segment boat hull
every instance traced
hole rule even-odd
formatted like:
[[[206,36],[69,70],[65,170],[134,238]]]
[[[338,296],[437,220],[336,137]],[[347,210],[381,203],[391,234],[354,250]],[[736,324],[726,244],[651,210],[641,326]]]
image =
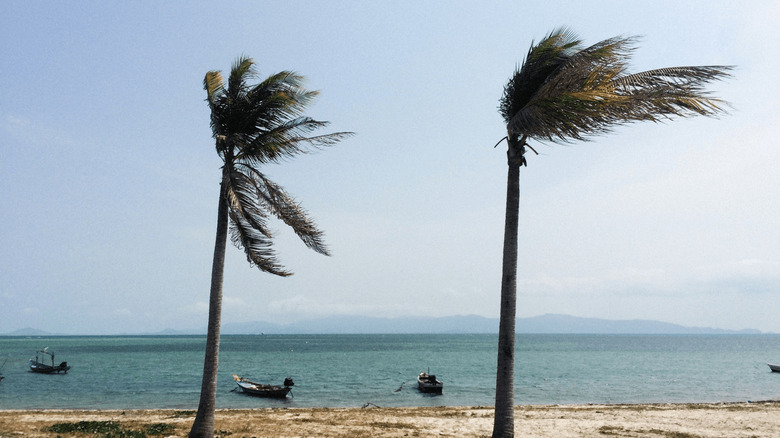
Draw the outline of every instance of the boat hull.
[[[780,365],[767,364],[772,372],[776,372],[780,373]]]
[[[55,366],[49,365],[35,361],[36,360],[29,360],[29,367],[31,372],[43,374],[53,374],[66,373],[71,367],[67,365],[62,364]]]
[[[238,385],[242,392],[249,395],[258,397],[275,398],[285,398],[292,388],[288,387],[272,385],[267,385],[243,382],[237,382]]]
[[[423,393],[434,394],[442,394],[443,389],[443,385],[436,385],[424,384],[418,383],[418,390]]]

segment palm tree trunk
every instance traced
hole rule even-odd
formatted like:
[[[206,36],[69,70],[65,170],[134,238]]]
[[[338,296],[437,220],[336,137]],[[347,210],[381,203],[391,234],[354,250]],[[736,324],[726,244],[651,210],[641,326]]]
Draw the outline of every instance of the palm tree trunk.
[[[223,178],[220,189],[217,224],[217,229],[212,268],[212,275],[210,293],[208,326],[206,348],[200,397],[197,413],[191,430],[189,434],[189,438],[213,438],[216,402],[218,359],[219,352],[223,278],[227,236],[228,232],[228,211],[226,185],[226,174],[227,170],[223,170]]]
[[[516,278],[517,272],[519,205],[519,169],[523,159],[522,155],[523,149],[522,143],[515,137],[510,134],[508,138],[509,148],[507,153],[508,157],[508,173],[502,275],[500,317],[497,364],[495,415],[492,438],[506,438],[514,436],[514,363],[516,300]]]

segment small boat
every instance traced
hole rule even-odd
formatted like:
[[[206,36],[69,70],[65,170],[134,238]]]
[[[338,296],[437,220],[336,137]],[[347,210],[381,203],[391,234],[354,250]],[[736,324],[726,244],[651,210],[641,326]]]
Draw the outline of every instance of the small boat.
[[[436,376],[427,373],[423,371],[419,374],[417,378],[419,391],[425,393],[442,394],[443,382],[437,380]]]
[[[768,365],[772,372],[776,372],[780,373],[780,365],[778,365],[768,364]]]
[[[260,397],[279,398],[285,398],[294,385],[292,378],[288,377],[284,380],[283,386],[257,383],[238,376],[234,374],[233,377],[241,391],[247,394]]]
[[[35,373],[49,374],[60,373],[66,373],[71,367],[65,361],[55,366],[54,359],[54,354],[48,350],[48,346],[43,349],[36,351],[36,357],[29,360],[29,366],[31,371]],[[51,362],[49,364],[45,362]]]

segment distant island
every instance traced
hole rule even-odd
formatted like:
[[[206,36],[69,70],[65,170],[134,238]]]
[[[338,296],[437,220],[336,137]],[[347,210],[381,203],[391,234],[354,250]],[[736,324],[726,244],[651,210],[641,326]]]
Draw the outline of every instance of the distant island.
[[[261,321],[238,323],[224,323],[221,331],[223,335],[269,334],[414,334],[418,333],[443,334],[498,333],[499,318],[490,318],[474,315],[460,315],[443,317],[408,317],[386,318],[355,316],[336,316],[302,321],[286,324],[277,324]],[[652,320],[612,320],[556,314],[547,314],[538,316],[516,319],[516,332],[523,334],[712,334],[761,334],[761,331],[752,329],[732,330],[704,327],[692,327]],[[43,336],[78,335],[78,333],[51,333],[31,328],[25,328],[1,335],[6,336]],[[150,333],[118,333],[124,335],[201,335],[207,331],[203,330],[184,331],[171,329]]]
[[[4,336],[51,336],[56,334],[28,327],[19,329],[9,333],[1,334]]]

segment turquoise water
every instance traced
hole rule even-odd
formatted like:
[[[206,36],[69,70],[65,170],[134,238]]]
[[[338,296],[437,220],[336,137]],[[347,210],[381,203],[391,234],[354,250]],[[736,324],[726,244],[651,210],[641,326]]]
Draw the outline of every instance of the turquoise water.
[[[287,407],[358,407],[370,402],[379,406],[488,406],[494,403],[497,335],[286,335],[222,336],[218,396],[219,408]],[[552,404],[737,401],[780,399],[780,374],[770,372],[766,362],[780,362],[780,335],[518,335],[516,346],[516,404]],[[0,384],[0,409],[110,409],[165,408],[193,409],[197,407],[205,342],[205,336],[136,336],[122,337],[0,337],[0,362],[9,358],[2,370],[5,379]],[[233,392],[232,373],[258,381],[279,384],[289,375],[296,381],[292,396],[285,400],[266,400]],[[28,372],[26,360],[47,345],[56,355],[56,362],[67,361],[73,367],[67,375],[41,375]],[[429,370],[445,382],[443,396],[422,395],[415,390],[415,376],[422,370]]]

